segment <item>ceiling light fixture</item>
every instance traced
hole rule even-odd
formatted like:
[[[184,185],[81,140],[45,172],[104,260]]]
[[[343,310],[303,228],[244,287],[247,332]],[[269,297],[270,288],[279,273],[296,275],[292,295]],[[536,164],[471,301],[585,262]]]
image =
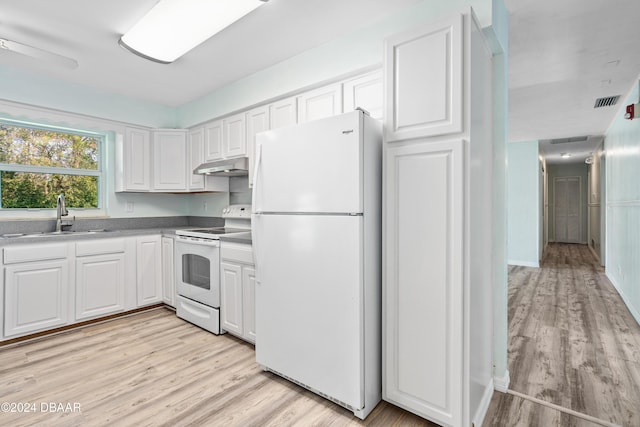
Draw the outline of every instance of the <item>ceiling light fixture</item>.
[[[571,157],[571,153],[561,153],[561,155],[559,155],[563,158],[569,158]]]
[[[119,44],[130,51],[140,56],[153,61],[166,64],[171,63],[195,47],[236,21],[257,8],[269,0],[161,0],[126,33],[119,39]]]

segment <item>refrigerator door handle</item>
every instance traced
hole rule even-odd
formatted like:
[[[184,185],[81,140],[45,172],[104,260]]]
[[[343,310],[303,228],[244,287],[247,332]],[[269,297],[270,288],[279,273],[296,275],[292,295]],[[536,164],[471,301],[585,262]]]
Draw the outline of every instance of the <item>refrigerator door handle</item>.
[[[260,285],[259,274],[259,268],[258,268],[260,256],[260,248],[259,241],[258,237],[259,233],[261,214],[252,214],[252,232],[251,230],[252,237],[252,244],[254,256],[254,263],[255,277],[256,285]]]
[[[254,178],[252,196],[252,205],[254,214],[261,213],[258,204],[258,195],[260,188],[260,175],[262,159],[262,144],[257,145],[257,156],[254,169]]]

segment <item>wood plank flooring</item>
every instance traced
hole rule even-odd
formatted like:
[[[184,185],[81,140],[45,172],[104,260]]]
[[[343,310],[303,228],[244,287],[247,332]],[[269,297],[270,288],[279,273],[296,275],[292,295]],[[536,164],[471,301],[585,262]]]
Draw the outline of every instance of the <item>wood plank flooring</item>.
[[[256,364],[253,346],[228,335],[215,336],[179,319],[170,310],[159,309],[0,349],[0,402],[36,403],[36,413],[0,413],[0,425],[25,426],[303,426],[434,426],[430,422],[382,401],[364,422],[354,417],[351,412],[275,375],[265,372]],[[80,412],[57,413],[41,412],[41,402],[80,404]]]
[[[640,426],[640,327],[630,313],[586,245],[551,244],[545,252],[540,268],[511,266],[509,270],[509,369],[511,377],[510,389],[588,415],[623,426]],[[512,396],[496,392],[485,425],[540,425],[548,426],[583,425],[581,421],[558,414],[553,410],[535,409],[534,404]]]
[[[270,373],[263,372],[255,362],[254,347],[231,336],[215,336],[179,319],[169,310],[157,309],[131,316],[0,349],[0,402],[36,403],[36,411],[31,413],[0,413],[0,425],[23,426],[337,426],[434,426],[427,421],[382,401],[364,422],[354,417],[349,411]],[[579,245],[551,245],[545,254],[541,268],[511,267],[509,273],[509,365],[512,390],[623,426],[640,426],[640,329],[586,247]],[[484,426],[569,426],[588,427],[596,424],[514,395],[495,392]],[[80,412],[51,412],[49,403],[80,404]]]

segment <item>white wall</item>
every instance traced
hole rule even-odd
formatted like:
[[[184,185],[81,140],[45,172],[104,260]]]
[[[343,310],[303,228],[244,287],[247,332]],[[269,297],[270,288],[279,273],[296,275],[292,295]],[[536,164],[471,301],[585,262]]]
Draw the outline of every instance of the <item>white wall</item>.
[[[127,123],[132,123],[152,127],[175,127],[176,119],[176,112],[174,108],[100,91],[92,88],[45,77],[0,65],[0,100],[12,101],[62,111]]]
[[[640,89],[637,82],[620,107],[606,134],[604,143],[606,160],[606,266],[606,274],[614,285],[636,319],[640,324],[640,119],[627,120],[623,117],[626,104],[639,103]]]
[[[507,240],[508,260],[509,265],[517,265],[537,267],[539,263],[541,227],[539,212],[542,210],[540,205],[542,190],[540,186],[540,178],[539,145],[538,141],[527,141],[523,142],[511,142],[507,144],[507,210],[508,236]]]

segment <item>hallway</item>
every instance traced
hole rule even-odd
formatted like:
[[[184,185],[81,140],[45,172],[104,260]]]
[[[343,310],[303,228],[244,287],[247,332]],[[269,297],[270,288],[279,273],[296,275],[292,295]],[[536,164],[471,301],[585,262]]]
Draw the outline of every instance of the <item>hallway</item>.
[[[550,244],[545,251],[540,268],[510,266],[508,306],[509,324],[509,354],[510,390],[605,421],[604,425],[640,426],[640,327],[627,309],[587,246],[574,244]],[[589,426],[597,424],[510,394],[495,393],[484,424],[500,426]]]

